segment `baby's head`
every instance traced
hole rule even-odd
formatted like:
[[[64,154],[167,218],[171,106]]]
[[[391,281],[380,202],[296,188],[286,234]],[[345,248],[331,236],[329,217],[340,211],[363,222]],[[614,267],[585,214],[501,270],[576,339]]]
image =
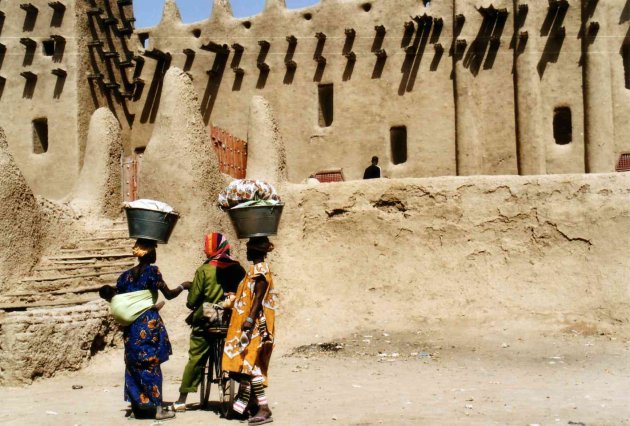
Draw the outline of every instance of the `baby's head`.
[[[111,299],[117,294],[117,292],[116,288],[110,285],[103,285],[99,290],[99,296],[103,299],[111,303]]]

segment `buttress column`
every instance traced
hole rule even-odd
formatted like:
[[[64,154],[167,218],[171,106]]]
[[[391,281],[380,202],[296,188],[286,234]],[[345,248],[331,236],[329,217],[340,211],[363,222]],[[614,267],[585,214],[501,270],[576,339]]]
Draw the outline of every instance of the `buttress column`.
[[[610,57],[614,56],[611,51],[611,38],[608,33],[610,8],[609,2],[597,2],[590,0],[582,0],[582,22],[583,84],[585,131],[585,156],[587,173],[601,173],[614,172],[615,167],[614,124],[611,71]]]
[[[479,23],[465,15],[469,10],[466,0],[453,0],[453,23],[454,27],[453,52],[453,81],[455,102],[457,175],[462,176],[480,174],[482,167],[482,155],[474,113],[475,109],[473,79],[463,63],[464,56],[468,47],[467,35],[469,27],[472,36],[473,26],[478,27]]]
[[[538,33],[541,23],[544,19],[540,12],[545,8],[536,7],[530,8],[528,2],[514,0],[515,35],[514,60],[514,79],[518,158],[519,175],[529,175],[546,174],[545,148],[541,110],[542,102],[541,97],[540,78],[536,70],[540,48]]]

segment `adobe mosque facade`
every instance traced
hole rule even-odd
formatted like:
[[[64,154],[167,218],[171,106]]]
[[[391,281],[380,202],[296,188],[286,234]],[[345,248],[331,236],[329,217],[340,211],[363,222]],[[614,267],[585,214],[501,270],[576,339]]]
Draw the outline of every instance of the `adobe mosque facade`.
[[[304,9],[287,9],[284,0],[268,0],[260,15],[235,19],[228,0],[214,0],[212,15],[206,20],[184,25],[173,0],[167,0],[161,22],[152,28],[135,29],[132,0],[17,0],[0,2],[0,127],[5,130],[10,150],[35,194],[61,199],[73,188],[83,163],[89,122],[93,112],[104,105],[114,113],[122,129],[125,158],[137,155],[148,145],[156,120],[165,72],[173,66],[184,70],[192,80],[200,102],[203,121],[250,143],[252,98],[263,97],[272,108],[285,152],[288,181],[300,182],[319,169],[342,168],[347,179],[360,179],[372,155],[378,155],[385,175],[392,178],[471,175],[520,175],[613,172],[630,143],[630,3],[626,0],[509,0],[325,0]]]

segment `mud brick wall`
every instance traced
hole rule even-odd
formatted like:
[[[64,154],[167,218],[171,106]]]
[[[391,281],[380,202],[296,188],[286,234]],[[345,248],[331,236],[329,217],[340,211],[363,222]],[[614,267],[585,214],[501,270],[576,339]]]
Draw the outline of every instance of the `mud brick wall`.
[[[92,355],[112,344],[120,337],[117,333],[118,328],[112,325],[106,305],[100,301],[83,305],[64,308],[36,309],[20,312],[2,313],[0,317],[0,383],[29,383],[34,379],[41,377],[52,377],[58,370],[74,371],[84,367]]]
[[[626,327],[630,318],[629,292],[630,212],[630,176],[626,174],[601,174],[597,175],[562,175],[531,177],[465,177],[387,180],[338,184],[290,185],[282,190],[286,205],[270,262],[277,278],[275,282],[282,299],[282,322],[287,325],[300,320],[300,329],[284,328],[278,341],[307,342],[315,336],[324,341],[344,323],[343,333],[374,327],[404,327],[413,319],[427,322],[454,321],[480,323],[486,320],[500,324],[503,319],[523,318],[544,323],[578,320]]]

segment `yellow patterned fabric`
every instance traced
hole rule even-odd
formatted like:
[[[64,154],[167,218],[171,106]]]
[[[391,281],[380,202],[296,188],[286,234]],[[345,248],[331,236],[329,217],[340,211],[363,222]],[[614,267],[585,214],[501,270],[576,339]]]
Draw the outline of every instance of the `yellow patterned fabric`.
[[[263,376],[265,387],[268,383],[267,372],[274,344],[275,326],[275,314],[278,303],[271,272],[269,266],[265,261],[251,266],[247,274],[239,286],[237,292],[229,328],[226,336],[222,364],[224,370],[229,372],[240,373],[252,376]],[[255,288],[256,278],[263,275],[268,283],[266,294],[263,299],[261,311],[255,321],[253,330],[250,339],[243,339],[242,325],[246,320],[250,312],[255,295]]]

